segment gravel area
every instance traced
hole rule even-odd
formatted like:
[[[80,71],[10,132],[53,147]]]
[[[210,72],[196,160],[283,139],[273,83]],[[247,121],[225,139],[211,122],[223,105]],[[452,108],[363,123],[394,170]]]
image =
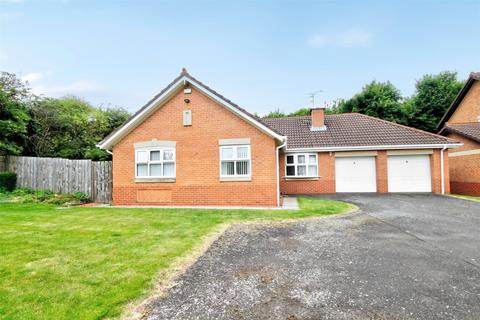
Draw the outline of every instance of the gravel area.
[[[358,195],[333,195],[325,197],[348,201],[356,204],[362,211],[358,213],[342,216],[313,219],[290,223],[267,225],[239,225],[231,228],[183,275],[164,297],[154,300],[148,305],[146,319],[389,319],[480,319],[480,203],[434,195]]]

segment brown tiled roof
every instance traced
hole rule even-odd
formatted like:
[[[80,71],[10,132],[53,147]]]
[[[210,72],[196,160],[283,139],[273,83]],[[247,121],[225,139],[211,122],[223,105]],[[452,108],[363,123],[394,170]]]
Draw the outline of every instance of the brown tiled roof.
[[[322,131],[310,131],[311,121],[311,116],[304,116],[277,118],[264,118],[262,121],[270,127],[274,128],[282,134],[287,136],[287,148],[320,148],[343,147],[377,146],[388,145],[402,145],[435,144],[455,143],[457,142],[445,137],[368,116],[356,113],[345,113],[347,114],[329,115],[325,115],[325,124],[328,130]]]
[[[479,121],[474,123],[461,123],[449,124],[447,123],[442,131],[442,132],[446,131],[458,134],[478,142],[480,142],[480,125]]]

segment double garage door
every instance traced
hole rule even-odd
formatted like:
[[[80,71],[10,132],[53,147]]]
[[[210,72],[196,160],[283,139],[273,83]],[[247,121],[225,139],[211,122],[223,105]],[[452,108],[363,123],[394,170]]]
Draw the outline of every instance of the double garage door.
[[[387,160],[388,192],[431,192],[431,182],[430,159],[429,155],[390,155]],[[365,156],[363,157],[337,157],[335,161],[336,183],[336,192],[377,192],[376,178],[376,157],[372,156]]]

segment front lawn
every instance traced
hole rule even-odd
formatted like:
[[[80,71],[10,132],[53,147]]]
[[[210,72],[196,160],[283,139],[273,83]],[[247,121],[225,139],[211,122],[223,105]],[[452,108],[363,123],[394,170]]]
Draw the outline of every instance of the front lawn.
[[[78,207],[65,209],[46,204],[18,204],[6,203],[0,204],[0,319],[96,319],[119,316],[126,304],[148,294],[159,274],[171,267],[174,260],[189,254],[209,234],[222,224],[228,222],[267,219],[271,220],[300,218],[347,212],[352,209],[351,205],[341,202],[306,198],[300,199],[301,211],[273,210],[239,210],[107,208]]]

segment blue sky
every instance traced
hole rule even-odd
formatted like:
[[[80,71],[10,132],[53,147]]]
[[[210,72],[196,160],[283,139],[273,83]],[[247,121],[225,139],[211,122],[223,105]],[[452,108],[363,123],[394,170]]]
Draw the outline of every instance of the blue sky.
[[[450,70],[458,71],[461,78],[466,78],[471,71],[480,71],[480,34],[477,29],[480,18],[480,1],[217,1],[68,1],[0,0],[0,70],[16,73],[29,80],[34,91],[56,97],[71,93],[82,97],[96,105],[119,105],[135,111],[171,81],[185,66],[192,75],[250,111],[262,114],[277,108],[289,112],[309,105],[308,92],[323,90],[317,97],[317,104],[341,98],[348,98],[360,90],[363,85],[373,80],[390,81],[406,95],[413,94],[415,81],[424,74]]]

